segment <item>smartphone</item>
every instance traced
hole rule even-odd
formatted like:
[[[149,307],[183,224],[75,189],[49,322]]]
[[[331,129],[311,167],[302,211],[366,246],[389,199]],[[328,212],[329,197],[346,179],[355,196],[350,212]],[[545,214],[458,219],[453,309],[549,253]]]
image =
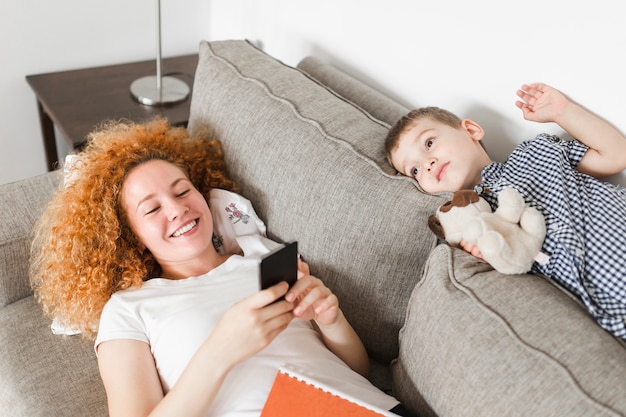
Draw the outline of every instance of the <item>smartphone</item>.
[[[261,289],[266,289],[282,281],[286,281],[290,287],[295,284],[297,279],[298,261],[298,254],[297,241],[291,241],[275,249],[263,256],[260,262],[260,285]]]

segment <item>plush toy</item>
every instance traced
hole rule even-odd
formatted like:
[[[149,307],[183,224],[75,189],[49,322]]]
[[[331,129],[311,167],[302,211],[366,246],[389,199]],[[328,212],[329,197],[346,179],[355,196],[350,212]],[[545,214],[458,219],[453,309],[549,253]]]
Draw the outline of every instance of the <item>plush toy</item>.
[[[440,238],[455,246],[462,240],[477,246],[484,260],[500,272],[507,274],[515,274],[528,272],[535,260],[542,261],[544,256],[540,253],[546,231],[545,221],[541,213],[535,209],[527,206],[518,191],[513,188],[505,188],[498,196],[498,209],[493,213],[489,204],[472,190],[463,190],[455,192],[451,201],[447,202],[438,209],[435,215],[431,215],[428,222],[431,230]]]

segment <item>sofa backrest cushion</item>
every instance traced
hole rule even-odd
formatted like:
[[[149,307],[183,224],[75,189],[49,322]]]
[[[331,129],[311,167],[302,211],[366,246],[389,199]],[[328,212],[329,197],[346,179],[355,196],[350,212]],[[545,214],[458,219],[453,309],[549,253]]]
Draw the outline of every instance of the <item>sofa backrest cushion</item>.
[[[349,75],[338,68],[316,57],[308,56],[303,59],[298,63],[297,67],[342,96],[348,98],[353,104],[362,108],[374,117],[381,121],[386,123],[391,126],[400,118],[410,110],[410,109],[395,101],[381,92],[373,88],[361,81]]]
[[[223,142],[226,160],[233,178],[239,183],[243,195],[252,201],[258,214],[266,223],[269,237],[279,241],[298,240],[300,252],[311,268],[338,296],[342,309],[363,340],[371,356],[383,362],[388,362],[398,354],[398,332],[404,320],[406,306],[412,289],[420,278],[425,260],[436,243],[436,237],[427,229],[427,217],[443,202],[441,198],[420,193],[412,180],[392,174],[393,170],[386,162],[382,143],[389,126],[320,84],[299,70],[283,64],[245,41],[201,42],[199,62],[195,78],[189,125],[192,133],[209,128]]]

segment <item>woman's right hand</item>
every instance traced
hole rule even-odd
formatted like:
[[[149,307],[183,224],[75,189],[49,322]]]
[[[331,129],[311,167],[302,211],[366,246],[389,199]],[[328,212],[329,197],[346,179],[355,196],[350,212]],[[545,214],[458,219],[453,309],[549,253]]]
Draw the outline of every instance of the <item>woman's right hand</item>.
[[[292,312],[294,305],[283,300],[274,303],[272,302],[285,295],[289,288],[287,282],[282,282],[274,286],[256,293],[233,305],[221,318],[207,341],[211,346],[212,352],[220,358],[223,364],[233,366],[257,353],[271,343],[289,324],[294,317]]]
[[[211,334],[192,358],[173,388],[164,396],[156,367],[149,345],[140,341],[123,339],[104,342],[98,346],[98,360],[101,374],[107,393],[109,412],[112,417],[145,415],[158,416],[184,415],[189,417],[205,415],[231,368],[266,347],[293,319],[293,304],[283,301],[270,304],[288,291],[288,285],[284,282],[254,294],[233,305],[222,317]]]

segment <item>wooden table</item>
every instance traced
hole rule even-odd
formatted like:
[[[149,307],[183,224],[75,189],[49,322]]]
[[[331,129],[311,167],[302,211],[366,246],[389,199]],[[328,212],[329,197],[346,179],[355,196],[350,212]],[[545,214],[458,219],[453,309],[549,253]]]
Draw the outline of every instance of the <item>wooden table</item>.
[[[156,64],[154,60],[140,62],[28,76],[26,78],[36,95],[48,171],[57,168],[58,158],[56,144],[55,125],[72,148],[79,149],[84,145],[87,134],[103,121],[110,119],[126,119],[139,122],[158,115],[166,117],[172,125],[186,125],[189,115],[191,95],[184,101],[166,106],[147,106],[139,103],[131,97],[130,90],[131,83],[142,76],[156,75]],[[193,80],[198,60],[197,54],[178,57],[168,58],[161,60],[162,74],[175,76],[185,81],[192,88]]]

